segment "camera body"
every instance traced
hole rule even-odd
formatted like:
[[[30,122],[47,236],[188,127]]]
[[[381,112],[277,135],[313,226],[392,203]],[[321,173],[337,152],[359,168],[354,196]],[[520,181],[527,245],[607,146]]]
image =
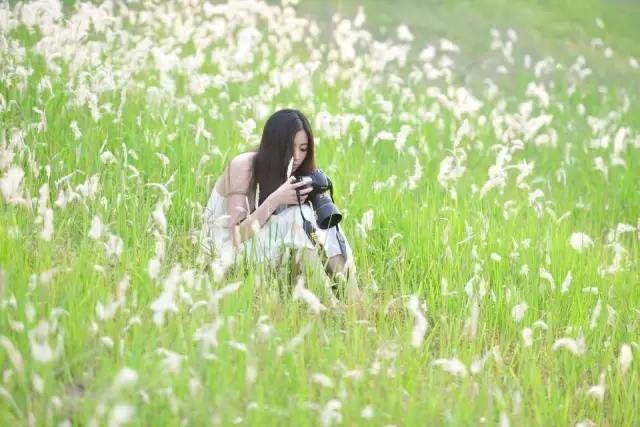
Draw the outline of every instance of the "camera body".
[[[308,175],[296,176],[297,182],[304,182],[307,184],[299,187],[299,190],[309,188],[313,189],[308,195],[307,199],[311,204],[314,210],[319,227],[324,230],[335,226],[342,220],[342,215],[339,210],[335,205],[331,197],[327,192],[332,192],[333,188],[333,184],[327,175],[320,169],[317,169]]]

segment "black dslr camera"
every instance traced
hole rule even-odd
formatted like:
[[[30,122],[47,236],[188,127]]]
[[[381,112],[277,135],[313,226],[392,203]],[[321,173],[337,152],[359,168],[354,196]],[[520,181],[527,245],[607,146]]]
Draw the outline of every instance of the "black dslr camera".
[[[308,195],[308,201],[310,201],[314,210],[318,224],[321,229],[327,229],[335,226],[341,221],[342,217],[340,212],[333,202],[332,195],[328,195],[326,191],[333,192],[333,186],[331,181],[319,168],[308,175],[296,176],[297,182],[306,182],[307,184],[298,188],[298,190],[309,188],[314,189]]]

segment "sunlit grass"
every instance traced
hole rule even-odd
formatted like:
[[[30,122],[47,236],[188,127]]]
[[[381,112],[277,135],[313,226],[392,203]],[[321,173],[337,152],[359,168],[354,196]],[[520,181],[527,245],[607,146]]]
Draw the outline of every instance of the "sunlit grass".
[[[558,69],[552,62],[519,59],[512,65],[496,50],[490,63],[504,65],[506,74],[462,88],[455,64],[459,54],[433,39],[434,56],[402,65],[407,50],[419,55],[423,48],[399,33],[387,47],[376,46],[358,26],[359,18],[336,24],[342,39],[355,38],[358,55],[313,30],[311,23],[292,21],[294,9],[274,7],[269,19],[261,2],[233,3],[218,9],[170,2],[157,6],[98,11],[90,7],[71,24],[50,25],[42,13],[36,26],[7,24],[14,18],[29,23],[29,13],[2,12],[0,105],[0,412],[3,425],[230,425],[322,425],[374,423],[378,425],[631,425],[636,417],[638,377],[640,214],[640,135],[630,124],[638,94],[579,75],[589,66],[577,60]],[[319,280],[304,281],[327,308],[313,315],[305,301],[291,297],[295,281],[286,272],[257,266],[229,270],[219,282],[200,250],[203,207],[219,173],[232,156],[256,145],[266,116],[282,107],[299,108],[309,116],[318,141],[317,162],[335,184],[336,203],[345,215],[343,227],[354,249],[364,303],[331,307]],[[96,26],[77,44],[61,36],[91,16]],[[95,62],[89,61],[91,47],[101,49]]]

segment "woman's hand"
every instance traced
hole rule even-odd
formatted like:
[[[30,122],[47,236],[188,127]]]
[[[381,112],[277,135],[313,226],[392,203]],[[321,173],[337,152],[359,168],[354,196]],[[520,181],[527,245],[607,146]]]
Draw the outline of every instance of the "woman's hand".
[[[293,205],[298,204],[297,192],[299,187],[304,186],[306,182],[296,182],[296,178],[292,176],[276,190],[272,194],[273,199],[277,205],[286,204]],[[304,203],[306,201],[308,194],[314,189],[310,188],[309,188],[299,190],[300,194],[300,203]]]

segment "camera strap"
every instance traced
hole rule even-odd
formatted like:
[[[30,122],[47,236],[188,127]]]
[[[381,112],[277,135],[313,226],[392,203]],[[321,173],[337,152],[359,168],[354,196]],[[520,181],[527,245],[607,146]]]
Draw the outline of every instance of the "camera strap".
[[[308,237],[313,244],[318,249],[318,253],[321,258],[321,261],[324,268],[327,268],[329,261],[324,246],[318,238],[317,233],[317,229],[314,224],[310,221],[306,219],[302,210],[302,205],[299,191],[296,191],[298,203],[303,223],[303,228]]]
[[[317,228],[314,223],[306,219],[302,210],[302,205],[299,190],[297,192],[297,199],[303,224],[303,229],[312,243],[316,248],[322,264],[326,272],[331,276],[328,256],[324,246],[317,237]],[[345,258],[347,262],[347,254],[344,237],[338,223],[336,226],[336,236],[342,254]],[[333,199],[333,189],[330,187],[331,198]],[[351,274],[351,269],[349,269],[347,273],[348,278]]]
[[[336,237],[340,246],[340,250],[346,261],[347,257],[347,254],[346,247],[343,234],[340,228],[338,223],[336,226],[336,232],[337,230]],[[329,189],[331,198],[333,200],[335,200],[333,194],[333,185],[330,185]]]
[[[318,238],[316,226],[310,221],[306,219],[302,210],[302,205],[299,191],[297,191],[297,196],[298,204],[303,222],[303,228],[308,237],[311,241],[319,250],[323,265],[326,267],[328,264],[328,260],[325,248]],[[336,228],[336,236],[342,254],[346,260],[347,255],[346,246],[342,232],[337,223]],[[333,187],[331,186],[329,190],[333,201]]]

